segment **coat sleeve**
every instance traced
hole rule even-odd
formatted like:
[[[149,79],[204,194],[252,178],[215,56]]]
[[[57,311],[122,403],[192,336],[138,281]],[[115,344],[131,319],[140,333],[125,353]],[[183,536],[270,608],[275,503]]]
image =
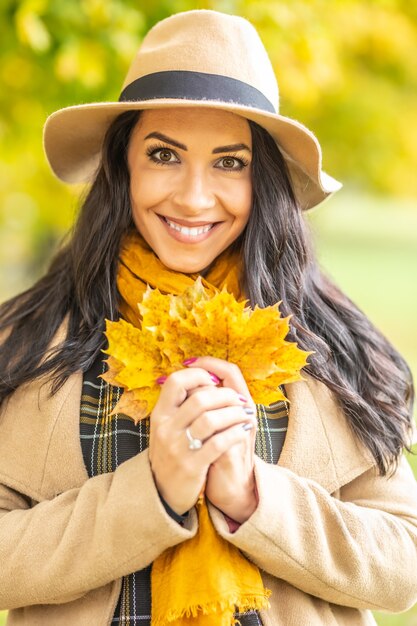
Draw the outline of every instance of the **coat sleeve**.
[[[147,566],[164,550],[194,536],[197,524],[195,513],[191,511],[185,528],[172,519],[164,509],[155,486],[146,450],[122,464],[112,473],[103,474],[89,479],[80,487],[66,491],[50,500],[39,502],[32,507],[28,498],[4,484],[0,488],[0,609],[9,609],[36,604],[57,604],[75,600],[89,591]]]
[[[286,468],[268,464],[257,458],[255,472],[260,503],[253,515],[233,533],[229,532],[226,522],[218,510],[211,509],[212,518],[219,533],[244,552],[246,556],[266,572],[287,582],[305,592],[331,603],[357,608],[398,612],[409,609],[417,600],[417,492],[416,483],[407,461],[403,457],[396,472],[391,478],[378,476],[375,468],[370,469],[340,489],[338,494],[331,495],[315,481],[301,477]]]

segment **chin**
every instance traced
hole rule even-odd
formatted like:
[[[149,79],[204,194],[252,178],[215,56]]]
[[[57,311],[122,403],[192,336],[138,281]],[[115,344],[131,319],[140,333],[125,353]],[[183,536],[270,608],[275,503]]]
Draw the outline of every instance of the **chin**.
[[[185,266],[178,266],[166,265],[167,268],[173,271],[184,274],[192,274],[203,273],[205,268],[201,268],[200,266],[193,268],[195,267]]]
[[[160,258],[161,261],[169,270],[185,274],[190,274],[203,273],[207,268],[207,267],[211,263],[202,265],[203,264],[198,264],[194,265],[189,263],[173,263],[171,258],[170,261]]]

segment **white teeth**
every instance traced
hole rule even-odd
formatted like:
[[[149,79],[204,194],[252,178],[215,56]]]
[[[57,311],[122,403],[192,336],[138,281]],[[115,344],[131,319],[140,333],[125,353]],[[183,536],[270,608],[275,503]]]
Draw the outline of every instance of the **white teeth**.
[[[213,224],[209,224],[205,226],[201,227],[188,228],[171,221],[165,217],[164,219],[169,226],[171,228],[187,236],[197,236],[204,233],[208,232],[213,226]]]

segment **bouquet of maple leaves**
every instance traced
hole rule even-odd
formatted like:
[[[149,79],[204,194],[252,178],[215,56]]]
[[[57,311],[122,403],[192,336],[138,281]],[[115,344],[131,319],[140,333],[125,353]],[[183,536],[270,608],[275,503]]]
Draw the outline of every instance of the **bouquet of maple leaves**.
[[[289,317],[281,317],[278,304],[264,308],[249,308],[245,301],[239,302],[225,289],[212,295],[207,294],[199,277],[182,295],[166,295],[148,286],[138,307],[141,320],[141,327],[136,327],[122,319],[116,322],[106,321],[108,370],[102,377],[109,383],[124,388],[124,392],[112,413],[123,413],[137,422],[151,413],[157,401],[161,387],[156,381],[161,376],[166,376],[184,367],[183,361],[191,356],[213,356],[236,364],[243,374],[254,402],[267,405],[280,400],[287,400],[279,386],[301,379],[301,370],[311,353],[299,349],[296,343],[285,341],[289,328]]]

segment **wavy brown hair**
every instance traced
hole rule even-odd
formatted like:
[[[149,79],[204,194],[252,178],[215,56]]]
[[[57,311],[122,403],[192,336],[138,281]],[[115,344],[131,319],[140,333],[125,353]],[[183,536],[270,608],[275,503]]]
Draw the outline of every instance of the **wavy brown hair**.
[[[248,223],[238,242],[244,259],[244,284],[251,305],[267,306],[281,300],[281,313],[291,316],[290,340],[297,341],[301,348],[314,352],[306,369],[310,375],[326,384],[334,393],[353,431],[371,452],[382,475],[394,466],[404,447],[409,449],[409,437],[412,421],[413,386],[410,370],[402,357],[356,306],[320,269],[312,249],[309,232],[301,210],[296,201],[285,162],[274,140],[265,130],[253,122],[249,122],[253,140],[253,205]],[[109,129],[103,145],[102,160],[95,179],[83,202],[74,229],[54,257],[45,275],[32,288],[0,305],[0,330],[4,331],[0,353],[0,402],[21,385],[41,376],[48,375],[53,381],[51,393],[55,393],[72,373],[89,369],[104,344],[104,319],[117,319],[119,298],[116,282],[119,249],[122,237],[134,227],[131,215],[127,150],[131,133],[140,115],[136,110],[119,115]],[[68,321],[66,338],[53,349],[48,347],[66,316]]]

